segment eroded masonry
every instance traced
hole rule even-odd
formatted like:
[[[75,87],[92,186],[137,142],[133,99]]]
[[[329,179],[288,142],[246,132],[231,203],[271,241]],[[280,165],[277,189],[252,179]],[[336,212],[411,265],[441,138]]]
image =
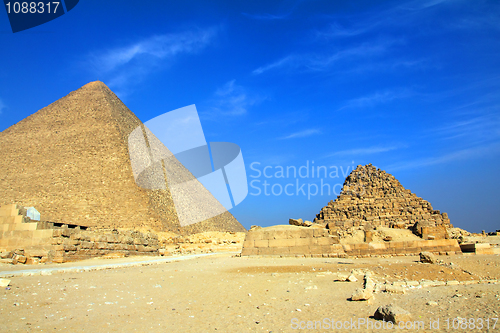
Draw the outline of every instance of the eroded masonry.
[[[249,231],[245,240],[242,255],[276,255],[293,256],[297,255],[335,257],[351,255],[355,256],[416,254],[422,251],[428,251],[438,253],[460,253],[461,249],[456,239],[449,239],[448,229],[452,227],[447,214],[434,209],[429,202],[417,196],[409,190],[405,189],[395,177],[369,164],[365,166],[359,166],[346,178],[340,195],[323,208],[312,222],[290,219],[289,226],[278,226],[266,228],[254,228]]]

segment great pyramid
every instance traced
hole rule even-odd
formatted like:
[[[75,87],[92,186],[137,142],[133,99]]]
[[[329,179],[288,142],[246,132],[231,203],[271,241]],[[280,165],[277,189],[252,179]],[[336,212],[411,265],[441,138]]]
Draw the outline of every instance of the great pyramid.
[[[97,228],[133,228],[144,227],[159,231],[167,230],[185,234],[208,231],[245,231],[244,227],[228,212],[219,215],[201,222],[182,227],[179,223],[172,198],[168,189],[149,190],[139,187],[135,182],[129,157],[128,144],[128,135],[142,123],[104,83],[98,81],[90,83],[60,99],[0,133],[0,206],[15,203],[25,206],[32,206],[42,213],[42,220],[81,225]]]
[[[447,238],[446,229],[452,227],[447,214],[433,209],[430,203],[403,187],[395,177],[369,164],[365,166],[358,165],[346,179],[340,194],[335,201],[330,201],[317,215],[313,222],[325,225],[330,229],[344,229],[361,226],[371,228],[378,226],[405,229],[412,229],[414,233],[426,239],[430,238],[434,239]]]

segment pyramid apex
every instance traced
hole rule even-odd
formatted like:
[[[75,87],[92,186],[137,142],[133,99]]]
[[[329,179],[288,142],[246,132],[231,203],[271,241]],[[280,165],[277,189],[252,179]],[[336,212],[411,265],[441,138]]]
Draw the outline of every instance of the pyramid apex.
[[[96,80],[98,81],[93,81],[88,83],[83,86],[82,87],[82,88],[91,89],[101,88],[105,88],[110,89],[102,81]]]

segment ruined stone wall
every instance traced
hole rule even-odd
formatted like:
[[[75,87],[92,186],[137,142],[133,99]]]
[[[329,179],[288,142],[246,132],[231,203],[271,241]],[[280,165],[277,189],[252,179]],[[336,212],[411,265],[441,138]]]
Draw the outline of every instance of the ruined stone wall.
[[[158,236],[153,233],[144,233],[133,230],[122,231],[114,230],[82,230],[81,226],[64,224],[60,226],[56,223],[32,221],[24,215],[23,209],[17,205],[9,205],[0,207],[0,250],[4,262],[16,263],[61,262],[78,260],[105,255],[111,253],[120,253],[124,255],[158,255]]]
[[[411,255],[416,255],[423,251],[432,252],[438,254],[452,254],[461,253],[460,247],[455,239],[386,242],[378,243],[338,244],[338,237],[330,234],[327,229],[315,227],[287,226],[276,226],[272,227],[251,229],[247,234],[243,245],[242,256],[261,255],[311,257],[340,257],[353,256],[357,257]]]
[[[342,249],[342,246],[338,244],[338,237],[330,235],[326,229],[322,228],[311,228],[296,226],[275,226],[273,227],[254,229],[248,231],[243,246],[242,255],[282,255],[286,256],[305,255],[317,255],[321,256],[324,253],[334,253]]]
[[[366,226],[375,227],[379,226],[406,229],[415,227],[415,232],[420,235],[425,234],[424,238],[430,236],[436,239],[445,238],[446,233],[442,231],[447,227],[451,227],[449,218],[447,214],[433,209],[430,203],[406,189],[391,175],[369,164],[365,166],[359,166],[346,178],[341,192],[335,201],[331,201],[317,215],[314,222],[325,226],[330,229],[346,229],[351,227]],[[427,227],[426,232],[422,232],[422,227]]]
[[[188,235],[179,235],[168,232],[164,233],[144,232],[131,229],[127,230],[119,229],[92,229],[79,225],[34,221],[26,217],[26,210],[21,206],[14,204],[0,207],[0,262],[7,263],[35,264],[49,262],[63,262],[79,260],[97,257],[118,257],[138,255],[166,255],[219,252],[240,252],[245,234],[241,232],[207,232]]]

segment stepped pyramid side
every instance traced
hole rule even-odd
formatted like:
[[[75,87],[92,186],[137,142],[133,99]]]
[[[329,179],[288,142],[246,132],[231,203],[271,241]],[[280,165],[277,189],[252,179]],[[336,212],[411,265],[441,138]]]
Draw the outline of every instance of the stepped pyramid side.
[[[141,122],[104,83],[97,81],[90,83],[60,99],[0,133],[0,193],[0,205],[15,203],[25,206],[35,206],[42,214],[42,219],[47,221],[68,223],[100,228],[128,228],[145,227],[157,230],[169,230],[182,233],[209,231],[245,231],[244,227],[228,212],[202,222],[185,227],[180,226],[169,190],[145,190],[136,185],[130,164],[128,148],[128,136]]]
[[[326,225],[330,229],[344,229],[361,226],[370,227],[376,227],[407,228],[411,229],[417,234],[425,238],[433,233],[436,238],[446,238],[446,228],[452,227],[447,214],[433,209],[429,202],[417,196],[409,190],[405,189],[395,177],[369,164],[365,166],[359,165],[346,179],[340,194],[335,201],[331,201],[317,215],[313,222]]]

